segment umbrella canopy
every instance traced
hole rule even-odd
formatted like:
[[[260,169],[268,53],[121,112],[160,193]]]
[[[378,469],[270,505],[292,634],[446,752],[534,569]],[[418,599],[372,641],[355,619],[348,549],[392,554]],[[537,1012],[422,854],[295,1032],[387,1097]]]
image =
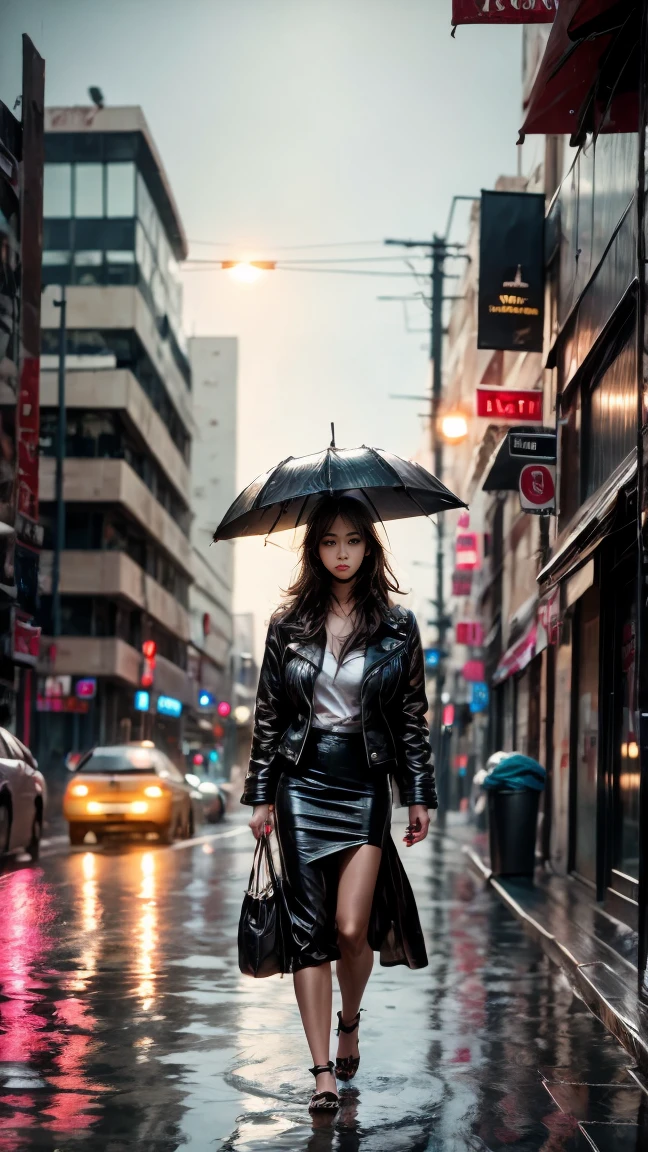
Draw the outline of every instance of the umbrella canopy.
[[[255,480],[237,497],[214,534],[214,541],[291,529],[305,523],[316,504],[324,495],[353,497],[365,503],[376,522],[431,514],[466,505],[437,479],[419,465],[378,449],[363,446],[355,449],[329,448],[321,452],[300,458],[290,457]]]

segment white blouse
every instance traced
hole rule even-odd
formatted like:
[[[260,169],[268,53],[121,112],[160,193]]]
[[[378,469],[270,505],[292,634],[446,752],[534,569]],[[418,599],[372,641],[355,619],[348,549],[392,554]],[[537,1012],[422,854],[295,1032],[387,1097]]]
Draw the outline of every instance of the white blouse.
[[[365,658],[365,651],[353,651],[347,654],[342,665],[338,666],[337,660],[328,647],[325,652],[322,667],[315,681],[313,700],[313,727],[339,733],[357,733],[362,731],[360,694]]]

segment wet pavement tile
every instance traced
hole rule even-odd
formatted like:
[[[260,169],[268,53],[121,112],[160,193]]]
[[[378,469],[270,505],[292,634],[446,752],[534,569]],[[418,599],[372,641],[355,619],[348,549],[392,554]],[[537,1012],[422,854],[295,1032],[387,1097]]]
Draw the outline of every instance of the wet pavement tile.
[[[0,882],[0,1152],[148,1152],[190,1149],[196,1152],[419,1152],[580,1152],[601,1131],[635,1137],[643,1093],[627,1072],[628,1056],[574,994],[567,981],[493,895],[468,873],[458,846],[441,836],[402,854],[417,896],[430,959],[428,969],[375,968],[366,996],[360,1041],[362,1061],[356,1080],[342,1088],[339,1115],[310,1118],[306,1106],[314,1086],[290,978],[253,981],[237,971],[237,921],[253,848],[249,830],[235,822],[205,843],[167,848],[78,851],[9,873]]]

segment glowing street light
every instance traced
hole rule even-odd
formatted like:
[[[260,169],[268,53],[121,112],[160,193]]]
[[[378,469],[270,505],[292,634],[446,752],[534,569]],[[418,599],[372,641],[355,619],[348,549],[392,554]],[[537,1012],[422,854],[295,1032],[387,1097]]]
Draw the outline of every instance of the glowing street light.
[[[253,261],[223,261],[221,264],[222,269],[228,271],[233,278],[242,283],[255,283],[266,271],[275,270],[276,266],[276,261],[255,260]]]
[[[444,439],[450,443],[458,443],[464,439],[468,433],[468,423],[466,418],[462,413],[452,412],[443,416],[441,422],[441,431]]]

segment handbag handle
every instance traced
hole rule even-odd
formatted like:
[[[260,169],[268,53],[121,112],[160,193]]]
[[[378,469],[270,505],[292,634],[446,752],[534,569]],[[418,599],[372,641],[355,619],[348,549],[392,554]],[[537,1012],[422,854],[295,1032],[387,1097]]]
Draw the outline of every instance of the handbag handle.
[[[277,890],[277,877],[268,837],[264,832],[259,838],[256,845],[247,890],[247,894],[255,898],[259,897]],[[264,867],[268,878],[262,884],[261,874]]]

